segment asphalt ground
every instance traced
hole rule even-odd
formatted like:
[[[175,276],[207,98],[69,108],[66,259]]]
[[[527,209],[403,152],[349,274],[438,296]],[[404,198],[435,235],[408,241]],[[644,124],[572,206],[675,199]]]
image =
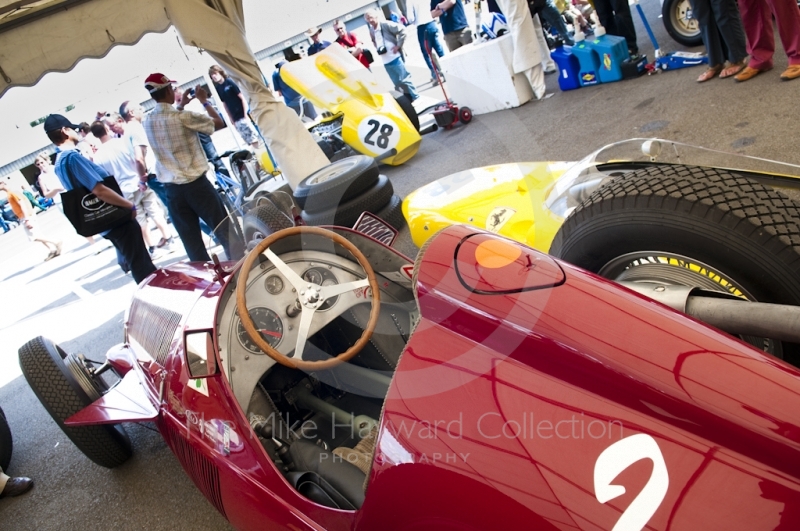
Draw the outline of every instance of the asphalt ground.
[[[113,250],[102,240],[92,246],[74,233],[58,210],[36,216],[42,233],[65,240],[65,254],[46,263],[44,247],[28,241],[19,228],[0,236],[0,400],[14,435],[14,452],[9,473],[34,477],[37,486],[25,496],[0,500],[0,530],[61,531],[92,529],[134,530],[223,530],[231,528],[195,488],[158,434],[141,425],[126,425],[135,449],[133,458],[113,471],[96,466],[81,454],[56,426],[20,375],[16,350],[29,339],[42,334],[58,342],[65,350],[101,360],[107,349],[121,340],[123,314],[135,285],[117,266]],[[633,137],[654,136],[717,149],[800,164],[795,120],[800,81],[781,82],[778,75],[787,65],[779,44],[774,69],[745,83],[717,79],[701,84],[694,82],[702,66],[562,93],[558,90],[556,76],[546,77],[551,98],[509,110],[475,117],[472,123],[425,136],[418,154],[403,166],[384,169],[400,196],[452,172],[490,164],[542,160],[576,160],[607,143]],[[643,4],[660,44],[667,50],[682,49],[663,31],[656,0],[645,0]],[[653,49],[635,12],[640,49],[652,59]],[[396,245],[411,257],[417,253],[406,231]],[[159,266],[184,257],[179,250],[157,261]],[[425,92],[435,97],[438,87]]]

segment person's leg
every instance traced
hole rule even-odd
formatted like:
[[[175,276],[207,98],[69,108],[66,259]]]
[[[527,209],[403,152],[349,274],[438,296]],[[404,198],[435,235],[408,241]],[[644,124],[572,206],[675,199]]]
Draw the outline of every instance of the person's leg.
[[[190,261],[210,261],[201,234],[198,214],[192,206],[190,201],[192,192],[192,183],[187,184],[173,185],[166,185],[169,201],[169,209],[171,213],[174,226],[180,237],[187,255]],[[213,190],[213,185],[204,177],[200,177],[196,181],[205,181]],[[212,231],[217,224],[209,224]]]
[[[573,45],[574,41],[570,36],[565,22],[552,0],[549,0],[545,6],[540,12],[540,17],[544,19],[562,38],[567,45]]]
[[[439,58],[444,57],[445,53],[443,47],[439,38],[439,31],[438,26],[435,21],[428,24],[427,23],[426,36],[430,44],[433,51],[435,51]]]
[[[781,41],[788,58],[789,65],[800,65],[800,13],[795,0],[767,0],[770,5],[774,14]]]
[[[411,79],[411,76],[405,67],[405,64],[401,56],[387,64],[384,65],[392,80],[396,88],[408,96],[412,101],[416,100],[419,96]]]
[[[436,77],[427,48],[427,46],[430,46],[430,42],[427,36],[427,28],[430,24],[417,25],[417,34],[420,48],[424,59],[428,68],[431,73],[431,77],[434,78]]]
[[[171,223],[171,214],[169,211],[169,199],[164,184],[159,181],[154,174],[149,174],[147,183],[148,188],[154,192],[161,202],[164,209],[166,209],[167,218],[167,222]]]
[[[594,0],[594,8],[597,14],[600,23],[605,29],[608,34],[615,35],[619,35],[619,32],[616,26],[616,21],[612,5],[612,0]]]
[[[162,236],[162,240],[159,245],[166,243],[171,237],[156,194],[151,189],[146,189],[141,195],[140,199],[141,209],[145,218],[145,227],[146,225],[146,218],[152,219]]]
[[[138,190],[130,194],[123,194],[125,198],[132,202],[136,207],[136,222],[140,225],[144,242],[149,251],[153,246],[149,233],[147,219],[141,199],[143,194]]]
[[[204,178],[199,178],[192,182],[181,186],[185,188],[183,194],[189,207],[193,210],[196,216],[202,219],[209,227],[213,229],[227,256],[231,258],[230,245],[232,238],[227,223],[228,214],[225,209],[218,193],[210,182]],[[206,261],[211,261],[206,250],[203,246],[202,252],[207,256]],[[198,228],[197,235],[200,239],[200,233]]]
[[[214,166],[216,171],[228,177],[230,176],[228,171],[223,162],[219,160],[217,151],[210,135],[203,133],[198,133],[198,137],[204,152],[207,158]]]
[[[235,127],[246,144],[248,144],[256,148],[259,146],[259,139],[249,117],[245,116],[244,118],[235,122]]]
[[[1,212],[0,214],[0,226],[3,230],[5,234],[6,233],[10,231],[10,228],[6,222]]]
[[[747,67],[758,70],[767,70],[773,67],[774,37],[770,8],[764,0],[738,0],[743,24],[747,40],[747,52],[751,56]]]
[[[458,39],[461,45],[465,45],[473,43],[473,36],[471,28],[467,27],[459,31]]]
[[[626,39],[627,45],[632,55],[638,54],[637,38],[628,0],[612,0],[612,4],[615,14],[615,22],[617,31],[617,35],[624,37]]]
[[[707,51],[709,68],[713,69],[718,67],[724,63],[724,57],[719,32],[712,11],[711,0],[691,0],[692,13],[694,18],[698,21],[702,39]]]
[[[156,269],[145,246],[140,226],[135,220],[131,219],[108,232],[105,236],[114,246],[124,258],[130,268],[132,277],[137,284],[144,280],[148,276],[157,270]]]
[[[711,9],[722,41],[727,49],[727,58],[732,64],[740,63],[747,57],[746,38],[738,5],[736,0],[710,0]]]
[[[535,15],[532,19],[533,24],[542,59],[541,65],[545,74],[557,72],[557,69],[555,63],[551,58],[550,51],[545,38],[544,33],[539,16]],[[541,99],[538,95],[536,99]],[[545,96],[543,92],[541,97]]]
[[[312,103],[308,100],[304,100],[303,105],[303,112],[305,116],[314,121],[317,117],[317,113]]]
[[[445,42],[449,51],[453,52],[462,46],[461,42],[459,40],[460,31],[456,31],[455,32],[445,33],[444,36]]]

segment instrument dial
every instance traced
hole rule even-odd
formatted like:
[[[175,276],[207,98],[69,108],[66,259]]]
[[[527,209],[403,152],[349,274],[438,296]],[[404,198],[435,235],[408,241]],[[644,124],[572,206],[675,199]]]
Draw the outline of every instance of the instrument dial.
[[[282,292],[284,288],[284,283],[280,276],[272,275],[267,277],[265,281],[265,287],[268,292],[273,295],[276,295]]]
[[[283,324],[279,316],[273,311],[267,308],[261,307],[257,307],[248,310],[256,329],[260,332],[261,336],[271,347],[276,348],[283,336]],[[241,321],[237,316],[236,322],[237,330],[237,336],[240,343],[245,349],[254,354],[263,354],[263,352],[249,336]]]

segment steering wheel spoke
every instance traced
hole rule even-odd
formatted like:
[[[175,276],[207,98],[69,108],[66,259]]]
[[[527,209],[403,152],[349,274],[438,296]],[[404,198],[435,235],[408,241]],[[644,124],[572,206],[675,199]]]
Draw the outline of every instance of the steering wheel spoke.
[[[302,311],[298,331],[295,350],[290,356],[294,359],[303,360],[303,355],[306,343],[308,341],[309,333],[315,312],[316,310],[304,307]]]
[[[357,281],[342,284],[338,284],[326,286],[322,286],[320,289],[320,296],[322,301],[338,296],[349,291],[352,291],[369,286],[369,279],[365,278]]]
[[[270,261],[286,278],[298,292],[308,283],[303,281],[301,277],[275,254],[271,249],[267,248],[264,252],[265,255]]]

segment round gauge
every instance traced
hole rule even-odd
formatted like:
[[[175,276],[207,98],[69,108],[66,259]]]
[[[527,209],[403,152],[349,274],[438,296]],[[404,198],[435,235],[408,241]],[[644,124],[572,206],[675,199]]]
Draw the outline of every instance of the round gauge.
[[[333,306],[338,300],[338,296],[327,299],[320,307],[319,310],[322,311],[326,310]],[[322,282],[322,286],[329,286],[338,284],[334,278],[327,278]]]
[[[283,324],[279,316],[273,311],[267,308],[261,307],[257,307],[248,310],[256,329],[260,332],[261,336],[271,347],[275,348],[281,341],[283,334]],[[263,354],[263,352],[252,340],[247,333],[240,319],[237,317],[236,323],[237,329],[237,336],[242,347],[255,354]]]
[[[265,281],[265,287],[268,292],[273,295],[276,295],[282,292],[284,288],[284,282],[278,275],[272,275],[267,277]]]
[[[315,268],[311,268],[304,272],[302,278],[306,281],[318,285],[322,285],[323,279],[323,274],[321,270]]]

